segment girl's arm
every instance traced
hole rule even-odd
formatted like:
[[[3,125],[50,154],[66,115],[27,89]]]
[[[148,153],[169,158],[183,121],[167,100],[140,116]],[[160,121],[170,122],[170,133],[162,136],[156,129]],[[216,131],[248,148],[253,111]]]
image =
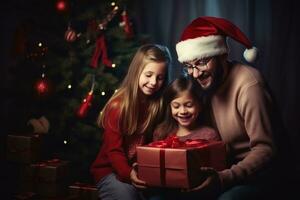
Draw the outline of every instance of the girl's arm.
[[[127,157],[126,156],[123,147],[123,137],[122,133],[120,133],[118,126],[120,125],[118,125],[120,118],[120,114],[118,109],[116,108],[112,108],[105,114],[107,114],[106,119],[104,137],[104,143],[106,146],[108,158],[119,179],[124,182],[130,182],[130,173],[132,169],[133,168],[129,166]]]

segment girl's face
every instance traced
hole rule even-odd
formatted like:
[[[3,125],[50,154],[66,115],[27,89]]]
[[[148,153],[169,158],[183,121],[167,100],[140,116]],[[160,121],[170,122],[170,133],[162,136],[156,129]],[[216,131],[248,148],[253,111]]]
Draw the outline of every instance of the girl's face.
[[[148,96],[152,95],[160,89],[164,82],[166,73],[166,63],[162,62],[158,63],[154,62],[151,62],[147,64],[143,70],[139,78],[139,87],[143,94],[147,95]]]
[[[178,125],[189,129],[193,127],[195,125],[194,123],[196,120],[201,109],[199,103],[188,93],[190,92],[183,92],[176,98],[171,101],[171,110],[172,116],[178,123]]]

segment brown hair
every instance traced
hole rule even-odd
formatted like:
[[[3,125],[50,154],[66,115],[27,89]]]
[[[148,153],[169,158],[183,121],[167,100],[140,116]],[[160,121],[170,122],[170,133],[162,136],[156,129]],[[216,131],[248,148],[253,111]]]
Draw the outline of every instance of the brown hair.
[[[183,92],[188,92],[192,97],[198,104],[199,106],[203,105],[203,91],[199,85],[195,80],[188,77],[182,77],[175,79],[165,90],[163,96],[163,103],[164,117],[163,122],[159,124],[159,125],[155,131],[158,137],[157,139],[163,139],[167,137],[169,133],[171,133],[177,129],[178,125],[175,119],[173,118],[171,108],[171,103],[174,99],[179,97]],[[199,114],[198,119],[200,122],[200,116]]]

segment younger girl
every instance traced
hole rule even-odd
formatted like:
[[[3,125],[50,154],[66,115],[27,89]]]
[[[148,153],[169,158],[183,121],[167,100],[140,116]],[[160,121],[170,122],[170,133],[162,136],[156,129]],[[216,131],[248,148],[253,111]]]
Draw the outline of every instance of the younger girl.
[[[166,111],[164,120],[158,127],[154,134],[154,140],[163,139],[170,135],[174,135],[178,136],[180,140],[195,139],[220,140],[219,134],[213,129],[209,127],[203,125],[203,120],[201,114],[200,114],[203,108],[202,90],[194,80],[184,77],[182,77],[175,80],[169,85],[165,91],[163,96],[164,106]]]
[[[154,140],[161,140],[171,135],[175,135],[182,141],[189,139],[221,140],[217,131],[207,126],[203,126],[203,121],[201,113],[204,105],[202,98],[202,90],[194,79],[190,79],[185,77],[181,77],[173,81],[165,90],[163,97],[163,102],[165,113],[164,119],[163,121],[154,132]],[[178,200],[193,199],[207,199],[196,191],[184,192],[178,189],[163,188],[165,189],[160,189],[150,196],[149,200],[178,199]]]
[[[165,86],[167,77],[167,68],[171,61],[171,57],[167,48],[159,45],[148,44],[140,47],[134,57],[129,67],[128,72],[120,87],[107,103],[100,114],[98,122],[104,129],[103,141],[101,149],[91,167],[91,172],[95,179],[101,200],[119,199],[126,200],[134,200],[140,198],[136,188],[145,188],[145,183],[137,178],[136,172],[132,166],[135,156],[137,146],[145,143],[146,136],[152,138],[151,134],[155,125],[161,110],[160,95],[162,90]]]

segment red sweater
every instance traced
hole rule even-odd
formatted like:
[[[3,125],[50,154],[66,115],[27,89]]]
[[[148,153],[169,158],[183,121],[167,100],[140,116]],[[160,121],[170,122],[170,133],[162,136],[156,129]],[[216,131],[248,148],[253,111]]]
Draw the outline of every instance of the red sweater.
[[[119,129],[120,111],[118,108],[112,108],[106,113],[106,118],[104,134],[102,146],[94,162],[92,163],[90,171],[93,176],[95,181],[98,182],[102,178],[107,175],[111,173],[115,173],[120,181],[126,182],[130,182],[130,173],[132,169],[131,165],[129,164],[129,160],[132,159],[135,149],[136,145],[143,143],[143,138],[144,138],[142,134],[136,134],[132,136],[126,136],[122,135]]]

